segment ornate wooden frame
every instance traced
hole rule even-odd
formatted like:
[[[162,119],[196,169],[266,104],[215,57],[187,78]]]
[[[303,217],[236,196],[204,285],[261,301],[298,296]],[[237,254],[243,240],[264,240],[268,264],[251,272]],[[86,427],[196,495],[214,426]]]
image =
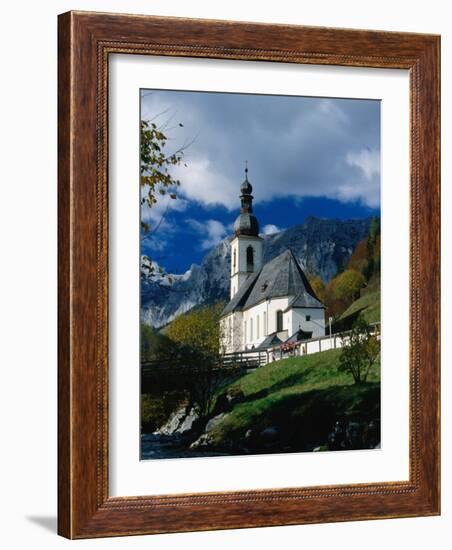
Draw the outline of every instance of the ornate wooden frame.
[[[59,254],[58,385],[59,411],[58,531],[63,537],[76,538],[247,527],[429,515],[440,514],[439,352],[440,348],[440,142],[440,37],[431,35],[322,28],[83,12],[70,12],[59,16],[59,135],[58,139],[59,231]],[[405,69],[410,70],[411,142],[410,311],[410,480],[402,482],[142,497],[108,497],[108,243],[107,114],[108,62],[110,53],[180,56]]]

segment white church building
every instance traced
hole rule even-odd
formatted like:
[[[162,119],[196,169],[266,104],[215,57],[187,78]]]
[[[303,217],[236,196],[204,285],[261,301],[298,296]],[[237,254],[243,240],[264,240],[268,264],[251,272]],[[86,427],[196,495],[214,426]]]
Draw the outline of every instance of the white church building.
[[[259,224],[252,207],[252,187],[248,179],[248,169],[244,181],[241,186],[241,205],[240,214],[234,224],[234,237],[231,242],[230,300],[222,313],[220,324],[221,346],[224,352],[229,353],[255,349],[262,350],[276,346],[288,340],[292,342],[325,336],[325,306],[319,301],[291,250],[287,249],[269,262],[263,264],[263,240],[259,235]]]

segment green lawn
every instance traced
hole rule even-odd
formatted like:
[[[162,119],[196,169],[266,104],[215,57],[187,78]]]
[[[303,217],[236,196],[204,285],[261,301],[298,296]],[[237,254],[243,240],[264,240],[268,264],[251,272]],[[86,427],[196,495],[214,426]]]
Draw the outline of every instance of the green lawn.
[[[275,362],[259,368],[230,384],[230,388],[241,388],[246,399],[237,405],[231,410],[211,434],[220,447],[242,439],[247,430],[262,430],[269,427],[276,427],[287,446],[296,449],[297,443],[301,449],[309,441],[325,438],[338,418],[356,418],[368,420],[379,417],[380,389],[380,364],[374,365],[366,384],[354,385],[351,375],[337,372],[340,350],[333,350],[301,357],[295,357]]]

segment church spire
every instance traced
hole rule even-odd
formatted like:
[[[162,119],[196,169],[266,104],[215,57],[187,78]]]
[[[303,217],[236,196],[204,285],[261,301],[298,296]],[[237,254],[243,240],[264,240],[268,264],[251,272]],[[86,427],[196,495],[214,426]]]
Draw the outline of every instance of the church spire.
[[[252,201],[253,197],[251,194],[253,189],[248,179],[248,164],[245,160],[245,179],[242,184],[240,190],[241,188],[241,193],[240,197],[241,201],[241,213],[252,213]]]
[[[245,179],[240,187],[240,194],[241,204],[240,215],[236,220],[234,225],[235,235],[241,235],[258,236],[259,232],[259,225],[257,219],[253,214],[253,207],[252,203],[253,199],[252,192],[253,188],[248,179],[248,164],[246,160],[245,167]]]

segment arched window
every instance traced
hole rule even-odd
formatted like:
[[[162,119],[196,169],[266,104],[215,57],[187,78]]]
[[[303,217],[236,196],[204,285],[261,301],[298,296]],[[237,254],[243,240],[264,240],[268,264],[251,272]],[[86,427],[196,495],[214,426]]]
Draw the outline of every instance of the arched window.
[[[278,310],[276,313],[276,325],[277,329],[276,330],[277,332],[281,332],[283,329],[283,314],[282,310]]]
[[[248,246],[246,250],[247,272],[253,272],[254,270],[254,250],[252,246]]]
[[[264,312],[263,315],[263,332],[264,336],[267,336],[267,319],[266,312]]]
[[[244,321],[244,344],[246,344],[247,340],[247,323],[248,322]]]
[[[235,272],[236,264],[236,250],[234,247],[233,254],[233,266]]]
[[[259,315],[257,315],[256,320],[256,338],[259,339],[260,337],[260,320]]]
[[[253,339],[253,320],[251,317],[250,322],[250,341],[254,340]]]

